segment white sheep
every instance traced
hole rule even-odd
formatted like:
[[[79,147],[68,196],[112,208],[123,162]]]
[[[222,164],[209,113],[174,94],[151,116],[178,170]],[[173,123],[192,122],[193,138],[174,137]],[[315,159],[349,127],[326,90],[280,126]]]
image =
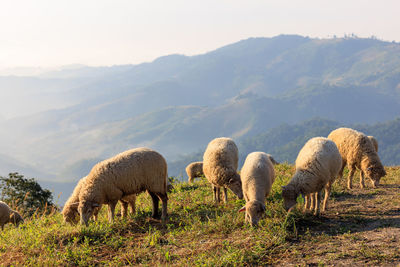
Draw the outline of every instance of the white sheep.
[[[99,163],[93,167],[80,191],[78,211],[80,214],[82,224],[87,224],[94,211],[94,209],[102,204],[109,204],[108,216],[110,223],[113,219],[115,206],[117,202],[125,196],[140,193],[147,190],[152,198],[153,204],[153,210],[152,217],[158,217],[158,207],[159,199],[162,199],[162,220],[165,221],[167,214],[167,164],[162,155],[155,151],[147,148],[137,148],[126,151]]]
[[[187,165],[186,169],[185,169],[188,176],[188,180],[190,183],[194,181],[195,178],[204,175],[203,170],[203,162],[199,161],[200,162],[193,162],[188,165]]]
[[[0,201],[0,225],[2,230],[4,230],[4,225],[7,223],[12,223],[16,226],[18,226],[21,222],[25,222],[24,221],[22,217],[17,211],[13,210],[4,202]]]
[[[386,173],[375,148],[374,147],[373,143],[365,134],[349,128],[338,128],[329,134],[328,138],[335,142],[338,148],[342,158],[342,167],[339,173],[340,178],[343,176],[343,170],[346,165],[346,163],[349,170],[347,185],[348,190],[352,188],[352,178],[357,168],[360,169],[360,187],[365,188],[364,176],[367,176],[372,182],[372,186],[375,187],[378,185],[381,178],[386,175]]]
[[[259,220],[265,212],[266,209],[265,204],[265,199],[271,191],[272,185],[275,179],[275,173],[273,165],[268,154],[261,152],[253,152],[248,155],[241,170],[241,175],[243,194],[247,204],[241,208],[238,212],[246,211],[245,221],[257,226]]]
[[[243,198],[242,186],[241,183],[240,176],[237,172],[238,162],[238,148],[232,139],[224,137],[213,139],[210,143],[209,142],[203,157],[203,172],[207,179],[212,184],[214,200],[218,203],[220,202],[220,187],[223,187],[224,198],[225,204],[227,201],[227,191],[226,187],[230,188],[238,197],[239,199]]]
[[[87,177],[87,175],[79,180],[71,195],[66,202],[61,213],[63,214],[64,221],[75,225],[78,221],[79,211],[78,213],[79,198],[79,194],[82,187]],[[131,194],[133,195],[128,195],[123,197],[120,201],[121,205],[121,217],[126,218],[128,210],[128,206],[129,204],[131,214],[135,214],[135,210],[136,194]],[[93,214],[94,220],[96,221],[99,212],[101,208],[100,204],[99,207],[95,208]]]
[[[323,137],[316,137],[309,140],[300,151],[295,163],[296,171],[293,177],[287,185],[282,187],[282,196],[284,200],[284,206],[287,211],[293,207],[296,203],[297,197],[301,194],[304,196],[315,196],[315,209],[314,214],[318,216],[321,194],[321,190],[325,187],[325,196],[322,211],[326,210],[332,183],[333,183],[340,170],[342,164],[342,160],[338,149],[333,141]],[[310,195],[314,193],[318,194]]]

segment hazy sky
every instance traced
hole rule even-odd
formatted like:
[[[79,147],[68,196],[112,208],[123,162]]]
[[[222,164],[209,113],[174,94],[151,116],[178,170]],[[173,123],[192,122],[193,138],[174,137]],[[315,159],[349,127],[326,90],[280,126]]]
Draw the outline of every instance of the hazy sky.
[[[175,53],[190,55],[203,53],[249,37],[270,37],[282,34],[296,34],[323,38],[353,33],[361,37],[369,37],[373,35],[388,41],[400,41],[400,0],[337,0],[333,1],[319,0],[278,0],[274,1],[232,0],[204,0],[200,1],[180,0],[40,0],[11,1],[0,0],[0,69],[19,66],[40,66],[45,67],[79,63],[90,65],[134,64],[152,60],[160,56]]]

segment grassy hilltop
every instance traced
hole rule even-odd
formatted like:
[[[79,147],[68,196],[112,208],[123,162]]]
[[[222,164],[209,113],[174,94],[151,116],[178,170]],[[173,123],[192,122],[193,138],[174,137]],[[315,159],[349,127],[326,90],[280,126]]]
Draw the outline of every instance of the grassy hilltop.
[[[175,185],[175,189],[169,196],[169,217],[167,223],[163,225],[160,221],[150,219],[151,207],[150,197],[146,194],[142,194],[138,197],[136,214],[125,221],[118,217],[112,225],[107,222],[106,209],[102,210],[99,221],[86,227],[66,225],[62,223],[62,216],[57,212],[49,216],[41,215],[26,219],[24,224],[17,229],[12,225],[8,224],[0,235],[0,266],[31,265],[75,266],[98,265],[120,266],[127,265],[205,265],[209,266],[236,265],[291,265],[334,265],[343,264],[382,265],[395,265],[400,263],[400,167],[387,168],[387,176],[381,180],[382,184],[377,190],[369,188],[362,190],[358,188],[351,191],[346,190],[344,179],[335,183],[327,212],[318,218],[308,214],[302,214],[299,210],[287,215],[282,206],[280,186],[286,184],[294,172],[293,165],[284,164],[276,166],[276,179],[271,193],[266,202],[267,209],[265,218],[261,220],[258,229],[244,224],[244,214],[236,212],[245,202],[229,194],[229,204],[217,206],[213,204],[211,190],[206,180],[198,180],[194,184],[182,183]]]

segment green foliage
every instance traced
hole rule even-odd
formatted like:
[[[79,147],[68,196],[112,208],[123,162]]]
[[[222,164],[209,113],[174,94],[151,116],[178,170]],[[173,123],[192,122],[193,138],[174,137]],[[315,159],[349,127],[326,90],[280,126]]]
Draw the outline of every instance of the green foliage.
[[[108,223],[106,209],[101,210],[98,221],[85,226],[64,224],[61,214],[57,213],[36,218],[28,218],[22,226],[18,229],[8,225],[4,232],[0,233],[0,257],[3,265],[56,266],[124,266],[129,265],[162,266],[166,265],[177,266],[250,266],[285,265],[285,259],[297,253],[296,248],[303,247],[313,249],[306,255],[310,260],[317,252],[316,245],[334,249],[335,242],[339,243],[340,252],[343,240],[357,238],[350,233],[364,221],[357,215],[342,217],[351,219],[352,224],[335,226],[332,222],[337,211],[333,210],[321,219],[302,213],[297,209],[288,215],[282,206],[281,188],[292,176],[295,168],[291,165],[281,164],[275,166],[276,178],[271,192],[266,201],[266,213],[258,227],[252,227],[244,223],[244,213],[238,213],[238,209],[243,206],[245,200],[238,200],[230,191],[228,204],[218,205],[213,204],[211,187],[203,178],[192,184],[184,183],[174,183],[174,190],[169,194],[168,219],[165,223],[149,218],[151,214],[151,199],[146,193],[138,195],[137,204],[137,213],[125,219],[118,218],[112,223]],[[350,255],[368,260],[376,264],[389,263],[396,256],[373,258],[378,250],[365,246]],[[398,182],[400,168],[387,168],[388,174],[382,181],[389,185]],[[334,198],[348,197],[342,193],[345,187],[345,183],[335,183],[333,190]],[[374,197],[380,192],[372,191]],[[333,236],[326,235],[331,232],[335,232]],[[330,258],[324,258],[325,263]],[[311,242],[303,245],[304,241]],[[295,264],[303,261],[294,261]]]
[[[283,124],[264,133],[248,138],[239,143],[239,150],[241,154],[241,163],[243,162],[247,154],[253,151],[264,151],[273,155],[276,160],[280,162],[288,162],[293,163],[302,147],[310,138],[318,136],[328,136],[331,131],[340,127],[349,127],[361,131],[366,134],[375,136],[379,144],[379,149],[378,153],[384,165],[400,165],[400,155],[398,152],[400,149],[400,118],[390,121],[370,125],[364,124],[344,124],[329,120],[319,118],[315,118],[293,125]]]
[[[53,202],[53,197],[51,191],[42,188],[37,182],[34,178],[28,179],[21,175],[17,173],[10,173],[8,177],[0,177],[1,200],[7,203],[11,204],[11,206],[16,207],[21,210],[27,215],[31,215],[37,211],[41,212],[45,210],[50,211],[54,206]]]

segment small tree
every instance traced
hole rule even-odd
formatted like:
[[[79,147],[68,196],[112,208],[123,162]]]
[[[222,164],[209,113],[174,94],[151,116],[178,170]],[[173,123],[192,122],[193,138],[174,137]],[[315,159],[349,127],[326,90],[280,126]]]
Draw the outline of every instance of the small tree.
[[[32,215],[36,210],[43,211],[50,211],[54,206],[53,202],[53,197],[51,191],[47,189],[43,189],[34,178],[28,179],[21,175],[16,172],[14,173],[10,173],[8,177],[0,177],[1,200],[19,208],[23,210],[25,214]]]

